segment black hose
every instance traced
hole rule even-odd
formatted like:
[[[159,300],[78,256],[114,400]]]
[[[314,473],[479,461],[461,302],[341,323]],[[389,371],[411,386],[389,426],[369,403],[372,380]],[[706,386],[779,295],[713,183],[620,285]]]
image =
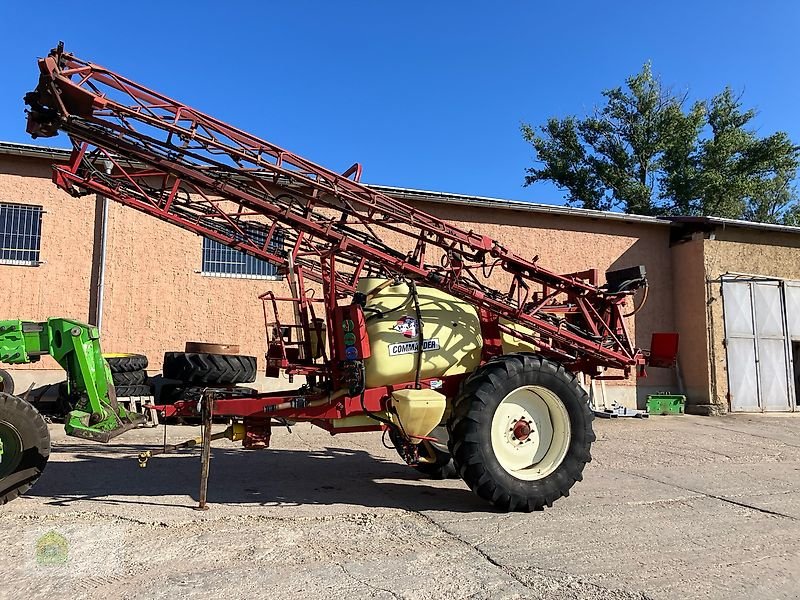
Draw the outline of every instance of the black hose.
[[[409,294],[404,298],[402,302],[393,308],[386,310],[382,311],[379,309],[371,307],[365,307],[365,310],[369,310],[374,313],[366,317],[366,321],[367,323],[371,322],[375,319],[382,318],[400,310],[407,305],[410,294],[411,296],[411,292],[409,289]]]
[[[424,333],[418,294],[415,282],[413,280],[409,282],[409,289],[413,299],[417,321],[418,337],[417,360],[415,376],[415,389],[421,389],[420,381],[423,356]]]

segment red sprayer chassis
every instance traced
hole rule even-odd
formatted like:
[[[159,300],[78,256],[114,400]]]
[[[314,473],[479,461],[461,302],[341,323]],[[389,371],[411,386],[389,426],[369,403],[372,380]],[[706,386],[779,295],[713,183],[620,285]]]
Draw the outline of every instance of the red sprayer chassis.
[[[415,301],[418,287],[438,289],[474,307],[480,318],[481,363],[487,363],[503,354],[503,335],[537,348],[536,360],[595,377],[621,378],[646,365],[667,366],[673,357],[654,356],[633,346],[624,321],[626,301],[647,283],[643,266],[607,274],[602,286],[596,270],[561,275],[540,267],[537,257],[520,257],[486,236],[461,229],[359,183],[361,167],[358,163],[340,175],[90,62],[72,56],[59,47],[39,61],[39,86],[24,99],[29,106],[28,131],[34,138],[66,132],[75,146],[68,164],[54,166],[54,183],[74,196],[97,193],[139,211],[278,265],[286,279],[288,292],[281,298],[269,292],[262,297],[268,329],[267,374],[275,376],[281,371],[307,377],[307,384],[295,391],[260,394],[247,398],[215,398],[209,406],[212,413],[241,419],[248,434],[244,443],[255,446],[267,441],[271,422],[309,421],[334,432],[388,429],[410,463],[420,459],[416,436],[408,436],[392,417],[391,397],[400,390],[435,387],[450,400],[470,373],[430,378],[416,376],[395,384],[366,387],[363,362],[370,359],[370,345],[364,323],[369,294],[357,290],[360,279],[373,278],[407,285]],[[353,416],[373,416],[371,423],[338,428],[334,421]],[[195,402],[160,408],[171,413],[196,414]],[[526,441],[529,434],[526,423],[516,422],[514,443]],[[419,331],[421,364],[424,334]],[[605,369],[615,369],[620,374],[604,375]]]

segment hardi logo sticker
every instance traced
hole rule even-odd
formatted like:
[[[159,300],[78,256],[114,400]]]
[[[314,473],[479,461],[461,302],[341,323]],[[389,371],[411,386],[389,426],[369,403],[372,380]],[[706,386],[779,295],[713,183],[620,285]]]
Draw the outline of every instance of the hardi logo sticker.
[[[417,319],[409,316],[404,316],[396,322],[392,329],[403,334],[405,337],[412,338],[416,337],[418,333],[418,324]]]
[[[399,343],[388,345],[389,356],[396,356],[406,354],[414,353],[418,352],[419,346],[419,341],[413,341],[409,342]],[[434,350],[439,350],[440,347],[438,338],[423,340],[422,352]]]

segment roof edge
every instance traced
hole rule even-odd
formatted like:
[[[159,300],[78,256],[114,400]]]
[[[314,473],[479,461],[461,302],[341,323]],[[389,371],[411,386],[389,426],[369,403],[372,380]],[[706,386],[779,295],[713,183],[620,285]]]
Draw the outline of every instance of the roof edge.
[[[684,226],[699,225],[740,228],[800,234],[800,227],[753,222],[715,217],[670,216],[658,217],[594,210],[524,201],[410,188],[405,188],[376,184],[364,184],[369,187],[398,199],[486,208],[496,208],[562,216],[618,221],[622,222],[662,226]],[[41,146],[33,144],[0,141],[0,155],[16,156],[61,161],[68,160],[72,149]]]
[[[454,193],[404,188],[374,184],[365,184],[371,188],[385,193],[397,199],[415,200],[446,204],[455,204],[472,206],[508,209],[547,214],[595,219],[614,220],[625,222],[665,226],[670,226],[669,222],[657,217],[578,208],[572,207],[490,197],[482,196],[465,195]]]
[[[766,231],[780,232],[792,234],[800,234],[800,227],[776,224],[746,221],[742,220],[717,217],[689,216],[666,216],[661,218],[677,225],[690,226],[702,226],[711,227],[751,229]]]
[[[6,155],[39,158],[60,161],[68,159],[71,153],[71,149],[40,146],[32,144],[9,142],[0,142],[0,155]]]

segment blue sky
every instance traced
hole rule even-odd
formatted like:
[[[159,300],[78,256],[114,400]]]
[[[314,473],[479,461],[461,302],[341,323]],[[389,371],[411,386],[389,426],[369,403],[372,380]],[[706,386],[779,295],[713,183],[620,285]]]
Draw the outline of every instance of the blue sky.
[[[363,163],[365,182],[560,204],[561,192],[547,185],[522,188],[524,169],[531,164],[534,154],[519,134],[519,122],[542,123],[549,115],[583,114],[600,101],[600,90],[620,84],[649,59],[664,81],[696,98],[708,97],[728,85],[743,93],[745,106],[758,108],[757,128],[764,136],[782,128],[800,145],[800,85],[798,76],[800,3],[790,1],[558,2],[456,2],[321,1],[159,2],[66,4],[62,2],[0,2],[1,44],[6,68],[0,88],[0,140],[26,142],[22,95],[36,85],[36,59],[62,39],[69,51],[110,68],[333,169],[343,170],[355,161]],[[42,142],[65,147],[65,137]]]

